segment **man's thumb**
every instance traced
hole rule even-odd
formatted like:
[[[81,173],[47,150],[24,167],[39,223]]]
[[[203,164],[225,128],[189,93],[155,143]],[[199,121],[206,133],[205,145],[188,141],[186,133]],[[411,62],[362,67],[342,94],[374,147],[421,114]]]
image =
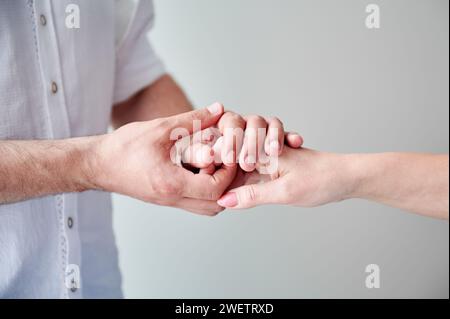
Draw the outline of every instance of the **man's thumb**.
[[[199,121],[200,125],[200,129],[204,129],[212,126],[216,124],[219,119],[224,112],[224,108],[222,104],[216,102],[209,106],[205,108],[183,113],[173,116],[170,118],[173,125],[172,128],[183,128],[189,131],[190,134],[192,134],[194,129],[194,121]]]

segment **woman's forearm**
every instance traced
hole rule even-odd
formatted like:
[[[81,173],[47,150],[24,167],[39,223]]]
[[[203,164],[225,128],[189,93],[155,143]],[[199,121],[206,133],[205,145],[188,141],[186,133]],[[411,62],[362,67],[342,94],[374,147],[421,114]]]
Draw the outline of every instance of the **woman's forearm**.
[[[382,203],[405,210],[437,218],[449,219],[449,155],[416,154],[410,153],[352,154],[338,154],[322,152],[304,148],[295,150],[287,147],[278,160],[278,177],[264,183],[252,184],[245,184],[232,189],[222,196],[218,203],[224,207],[236,209],[249,208],[264,204],[285,204],[303,207],[313,207],[353,198],[360,198]]]
[[[356,154],[347,156],[353,186],[349,197],[356,198],[362,198],[382,203],[431,217],[448,219],[449,213],[449,155],[442,155],[407,153],[382,153],[380,154]]]

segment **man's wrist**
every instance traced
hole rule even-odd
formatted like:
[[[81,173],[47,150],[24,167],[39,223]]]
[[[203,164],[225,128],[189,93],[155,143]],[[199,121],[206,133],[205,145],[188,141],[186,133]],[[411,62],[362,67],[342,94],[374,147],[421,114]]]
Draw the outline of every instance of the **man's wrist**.
[[[99,181],[100,172],[101,168],[99,152],[101,140],[104,136],[100,135],[98,136],[93,136],[78,138],[73,138],[71,141],[73,147],[70,152],[68,157],[72,167],[72,172],[74,172],[72,179],[74,182],[75,191],[81,191],[101,189]]]

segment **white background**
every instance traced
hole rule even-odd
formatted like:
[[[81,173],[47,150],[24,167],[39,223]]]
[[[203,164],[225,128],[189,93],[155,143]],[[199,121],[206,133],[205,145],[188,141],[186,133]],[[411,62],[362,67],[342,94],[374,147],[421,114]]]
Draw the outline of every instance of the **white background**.
[[[448,152],[449,139],[448,47],[448,1],[431,0],[413,1],[373,1],[381,7],[381,30],[368,30],[364,24],[367,1],[233,0],[156,0],[156,24],[150,38],[170,71],[184,88],[195,105],[201,107],[217,100],[223,102],[227,108],[246,114],[278,115],[289,129],[304,134],[307,147],[336,152],[370,152],[393,151]],[[176,298],[203,298],[400,297],[449,297],[449,222],[421,217],[372,203],[356,200],[310,209],[270,206],[239,212],[225,212],[214,218],[195,216],[180,210],[155,206],[115,195],[115,227],[119,249],[125,297]],[[381,288],[369,290],[365,286],[365,265],[377,263],[381,269]]]

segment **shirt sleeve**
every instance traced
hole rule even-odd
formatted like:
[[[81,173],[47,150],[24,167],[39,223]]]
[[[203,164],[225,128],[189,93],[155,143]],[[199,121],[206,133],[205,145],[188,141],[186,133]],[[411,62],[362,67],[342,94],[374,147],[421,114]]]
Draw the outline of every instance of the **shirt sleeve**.
[[[124,101],[143,88],[151,84],[165,73],[164,65],[153,49],[147,35],[153,25],[154,17],[154,10],[152,0],[140,0],[134,7],[130,21],[122,38],[118,41],[116,49],[116,67],[115,74],[114,95],[113,100],[114,104]]]

